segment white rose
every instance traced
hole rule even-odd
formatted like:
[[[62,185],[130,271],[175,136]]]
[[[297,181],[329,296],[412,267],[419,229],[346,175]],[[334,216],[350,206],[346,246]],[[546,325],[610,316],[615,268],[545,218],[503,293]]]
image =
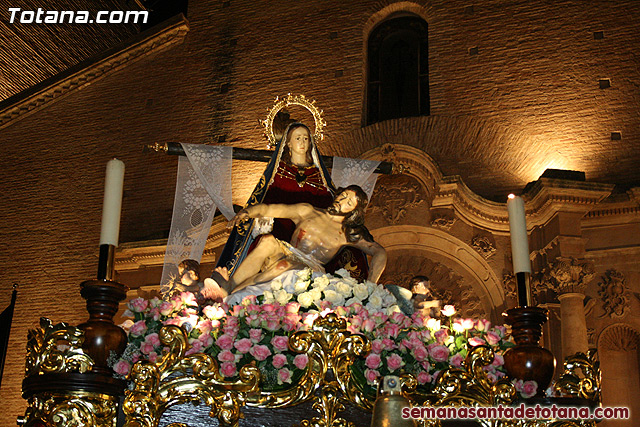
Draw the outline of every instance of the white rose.
[[[391,316],[394,312],[401,312],[401,310],[398,305],[394,305],[396,304],[389,306],[386,310],[386,312],[387,316]]]
[[[311,271],[308,267],[297,272],[296,273],[297,277],[303,280],[309,281],[311,277]]]
[[[382,298],[378,295],[373,294],[369,297],[369,301],[366,306],[367,309],[379,310],[382,306],[383,300],[382,302]]]
[[[263,292],[264,300],[263,302],[266,304],[269,304],[274,302],[274,294],[270,291],[266,290]]]
[[[366,299],[369,295],[369,293],[367,287],[368,286],[363,283],[359,283],[353,286],[353,293],[354,297],[362,301]]]
[[[427,324],[426,325],[428,329],[432,331],[436,331],[440,329],[441,327],[441,323],[439,319],[432,318],[428,318],[427,320]]]
[[[300,305],[305,308],[309,307],[313,304],[314,300],[313,295],[309,292],[304,292],[300,294],[299,293],[297,300]]]
[[[341,295],[337,292],[333,290],[325,289],[324,294],[325,300],[329,301],[334,307],[339,306],[344,304],[344,299],[342,295]]]
[[[344,278],[348,278],[351,277],[349,272],[346,269],[342,268],[336,271],[335,271],[334,275],[339,276]]]
[[[319,301],[322,297],[322,292],[320,289],[316,288],[309,290],[308,292],[311,296],[312,297],[314,302],[317,301]]]
[[[383,296],[383,303],[385,306],[389,306],[396,303],[397,301],[394,295],[387,291]]]
[[[282,289],[283,285],[281,281],[279,280],[273,280],[271,283],[271,289],[274,293],[275,292]]]
[[[306,291],[308,287],[308,282],[304,281],[296,281],[294,287],[294,292],[297,294],[299,294]]]
[[[284,305],[291,299],[292,295],[287,292],[283,289],[277,290],[274,294],[275,299],[279,304]]]
[[[325,287],[326,288],[330,281],[328,276],[327,275],[323,275],[316,278],[313,282],[312,286],[315,288],[319,288],[323,291]]]
[[[368,292],[368,294],[371,294],[376,290],[377,286],[375,283],[368,281],[367,280],[366,284]]]
[[[346,283],[342,282],[336,285],[336,291],[340,294],[345,298],[351,297],[352,293],[352,286]]]

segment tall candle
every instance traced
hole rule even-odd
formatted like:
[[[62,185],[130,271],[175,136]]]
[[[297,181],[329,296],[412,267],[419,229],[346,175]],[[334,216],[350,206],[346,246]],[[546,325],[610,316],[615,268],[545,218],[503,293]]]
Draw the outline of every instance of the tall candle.
[[[522,272],[531,273],[531,268],[525,212],[524,202],[522,198],[511,194],[508,197],[507,204],[511,242],[514,273],[520,273]]]
[[[118,242],[122,200],[123,191],[124,171],[125,167],[123,162],[114,158],[107,163],[104,198],[103,203],[102,219],[100,241],[100,245],[108,244],[109,245],[118,246]]]

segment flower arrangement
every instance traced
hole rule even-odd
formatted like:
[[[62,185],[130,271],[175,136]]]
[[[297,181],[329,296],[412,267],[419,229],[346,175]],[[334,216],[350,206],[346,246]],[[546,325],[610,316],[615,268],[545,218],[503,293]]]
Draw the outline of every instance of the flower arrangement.
[[[330,311],[346,318],[349,332],[366,336],[371,342],[371,352],[354,363],[352,371],[365,387],[372,387],[384,375],[408,373],[413,374],[422,388],[430,391],[441,371],[451,366],[461,367],[470,346],[490,345],[496,353],[495,361],[484,369],[493,382],[505,376],[503,352],[512,345],[504,326],[491,327],[489,321],[458,318],[453,306],[444,306],[441,319],[424,317],[418,312],[410,316],[403,314],[395,303],[395,298],[381,286],[370,283],[357,283],[345,275],[313,277],[307,269],[297,272],[295,283],[287,285],[274,281],[264,295],[244,297],[241,304],[230,306],[219,302],[199,308],[193,293],[184,292],[168,300],[136,298],[130,301],[125,316],[132,317],[122,325],[129,337],[128,346],[120,357],[110,359],[111,365],[118,376],[125,377],[139,359],[154,362],[167,350],[160,342],[158,333],[164,325],[176,325],[185,329],[190,347],[185,355],[202,352],[208,354],[218,362],[221,375],[230,380],[237,379],[239,368],[254,362],[263,374],[261,388],[271,390],[293,383],[302,375],[309,362],[307,355],[295,353],[288,348],[289,337],[296,332],[309,329],[317,317]],[[520,381],[514,385],[524,398],[535,394],[535,384]]]

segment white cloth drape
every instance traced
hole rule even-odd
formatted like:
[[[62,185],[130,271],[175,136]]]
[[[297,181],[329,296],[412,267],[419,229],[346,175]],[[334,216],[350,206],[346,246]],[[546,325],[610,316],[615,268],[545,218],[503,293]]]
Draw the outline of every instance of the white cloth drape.
[[[185,259],[193,259],[199,262],[202,256],[216,208],[229,220],[233,218],[234,214],[232,202],[231,181],[232,148],[197,144],[182,144],[187,156],[179,158],[178,171],[171,226],[165,256],[161,282],[161,292],[166,293],[171,289],[170,284],[172,278],[178,275],[178,264]]]
[[[331,176],[334,184],[337,188],[344,187],[355,184],[360,186],[365,192],[370,201],[378,175],[372,172],[380,165],[380,161],[376,161],[361,159],[344,158],[340,157],[334,157]]]

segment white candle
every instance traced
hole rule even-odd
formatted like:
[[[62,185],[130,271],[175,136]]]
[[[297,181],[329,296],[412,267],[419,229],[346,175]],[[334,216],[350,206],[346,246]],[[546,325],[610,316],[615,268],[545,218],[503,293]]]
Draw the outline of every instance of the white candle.
[[[102,218],[100,241],[100,245],[106,244],[118,246],[118,242],[122,201],[124,172],[125,167],[123,162],[114,158],[108,162],[106,173]]]
[[[507,204],[511,242],[514,273],[518,273],[522,272],[531,273],[531,268],[525,212],[524,202],[522,198],[511,194],[508,197]]]

